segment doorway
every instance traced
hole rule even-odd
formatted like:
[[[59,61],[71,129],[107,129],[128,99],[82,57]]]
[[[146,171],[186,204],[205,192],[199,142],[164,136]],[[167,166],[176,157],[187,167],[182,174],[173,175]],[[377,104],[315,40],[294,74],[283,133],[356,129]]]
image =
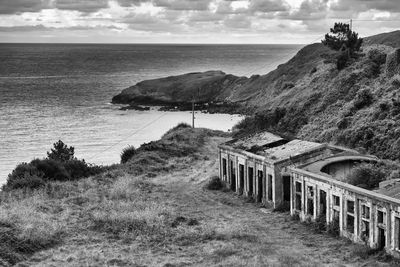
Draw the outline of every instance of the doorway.
[[[385,247],[386,243],[386,239],[385,230],[379,227],[378,228],[378,248],[379,250],[383,250]]]
[[[253,193],[253,179],[254,171],[253,167],[249,167],[248,170],[248,186],[249,184],[248,193],[250,197]]]
[[[242,194],[244,190],[244,165],[240,164],[239,165],[239,193]]]
[[[326,219],[327,206],[326,201],[327,203],[327,193],[325,191],[321,190],[320,189],[319,205],[319,209],[320,213],[319,216],[324,216]]]
[[[257,202],[261,202],[262,201],[263,185],[262,187],[263,181],[262,183],[263,175],[263,171],[259,170],[258,169],[257,182]]]
[[[236,179],[235,170],[232,159],[231,162],[231,182],[230,180],[231,184],[231,189],[232,191],[236,191]]]
[[[286,201],[290,201],[291,186],[290,185],[290,176],[288,175],[283,175],[283,200]]]

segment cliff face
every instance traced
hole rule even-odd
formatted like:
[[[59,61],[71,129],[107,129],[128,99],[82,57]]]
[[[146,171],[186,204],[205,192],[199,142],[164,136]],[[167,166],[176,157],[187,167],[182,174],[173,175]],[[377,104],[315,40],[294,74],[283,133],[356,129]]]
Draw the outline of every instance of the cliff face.
[[[336,67],[336,53],[321,44],[314,44],[304,47],[289,61],[266,75],[255,75],[249,78],[237,77],[220,72],[195,73],[143,82],[125,90],[112,100],[117,103],[128,103],[142,99],[163,100],[160,102],[172,102],[191,101],[193,95],[200,91],[200,100],[205,102],[218,101],[232,102],[256,110],[255,115],[237,127],[243,133],[261,130],[270,130],[283,134],[294,135],[306,140],[337,143],[351,147],[363,147],[378,156],[386,158],[400,158],[400,97],[398,93],[400,86],[400,50],[396,49],[400,44],[400,31],[365,38],[362,53],[350,62],[347,67],[340,71]]]

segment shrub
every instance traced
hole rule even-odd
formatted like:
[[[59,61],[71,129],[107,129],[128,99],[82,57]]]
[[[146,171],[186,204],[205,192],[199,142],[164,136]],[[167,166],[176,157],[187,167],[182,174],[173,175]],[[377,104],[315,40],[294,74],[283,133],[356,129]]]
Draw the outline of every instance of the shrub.
[[[74,147],[71,146],[69,147],[60,140],[59,141],[53,144],[53,147],[50,152],[47,152],[48,159],[52,159],[58,161],[64,162],[69,160],[73,160],[74,158]]]
[[[354,101],[354,106],[356,109],[360,109],[364,107],[369,106],[373,101],[373,96],[369,89],[365,89],[359,92],[358,93]]]
[[[346,67],[348,59],[348,57],[347,53],[340,53],[337,57],[336,61],[337,69],[340,70],[344,69]]]
[[[209,190],[221,190],[223,188],[223,184],[221,180],[218,176],[212,176],[208,181],[205,187]]]
[[[41,177],[34,175],[30,175],[26,173],[23,177],[9,177],[5,186],[3,186],[3,190],[12,189],[24,189],[22,188],[36,189],[41,187],[45,185],[45,180],[44,182],[43,177]]]
[[[374,62],[379,65],[386,63],[386,59],[387,55],[384,51],[377,49],[371,49],[368,53],[368,58]]]
[[[84,160],[80,160],[74,159],[75,160],[70,160],[64,163],[64,166],[66,170],[70,176],[70,178],[75,180],[80,178],[87,177],[101,173],[104,169],[103,167],[95,165],[91,165],[87,164]]]
[[[386,175],[384,171],[383,171],[375,165],[371,164],[361,164],[353,169],[351,173],[346,177],[347,181],[351,184],[357,186],[367,189],[373,189],[379,186],[379,182],[383,181]]]
[[[63,163],[62,162],[51,159],[34,159],[30,164],[35,167],[37,168],[37,170],[43,173],[43,177],[47,180],[53,180],[64,181],[69,180],[72,178],[71,177],[65,168]]]
[[[123,164],[129,161],[137,152],[134,146],[129,146],[125,148],[124,148],[121,154],[121,164]]]
[[[103,172],[104,168],[94,165],[89,165],[83,160],[74,159],[66,161],[60,161],[52,159],[35,159],[28,163],[23,163],[18,165],[8,176],[7,182],[3,189],[7,190],[23,188],[35,189],[44,186],[47,181],[62,181],[75,180],[80,178],[87,177]]]

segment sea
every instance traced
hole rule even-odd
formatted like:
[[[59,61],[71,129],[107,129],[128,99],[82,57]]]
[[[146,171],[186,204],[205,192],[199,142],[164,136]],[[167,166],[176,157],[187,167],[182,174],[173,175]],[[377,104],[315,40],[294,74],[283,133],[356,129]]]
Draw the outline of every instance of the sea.
[[[0,184],[5,183],[9,173],[21,162],[28,162],[35,158],[44,158],[54,142],[61,140],[68,145],[74,147],[76,157],[95,164],[105,165],[119,163],[121,150],[129,145],[137,147],[146,142],[159,139],[166,131],[180,122],[191,123],[192,117],[191,112],[161,112],[154,108],[149,111],[119,110],[120,106],[111,104],[111,98],[122,90],[143,80],[209,70],[221,70],[227,73],[242,76],[267,73],[288,60],[303,46],[299,45],[228,45],[140,44],[13,44],[1,43],[0,48]],[[204,127],[227,131],[244,117],[239,115],[219,114],[207,114],[195,112],[195,127]]]

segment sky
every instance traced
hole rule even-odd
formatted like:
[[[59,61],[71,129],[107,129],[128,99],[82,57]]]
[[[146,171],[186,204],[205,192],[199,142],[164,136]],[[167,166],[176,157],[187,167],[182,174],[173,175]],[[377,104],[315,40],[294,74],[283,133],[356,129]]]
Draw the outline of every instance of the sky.
[[[353,30],[364,36],[400,29],[400,0],[0,0],[0,42],[89,43],[205,43],[306,44],[321,40],[335,22],[348,22],[353,18]]]

